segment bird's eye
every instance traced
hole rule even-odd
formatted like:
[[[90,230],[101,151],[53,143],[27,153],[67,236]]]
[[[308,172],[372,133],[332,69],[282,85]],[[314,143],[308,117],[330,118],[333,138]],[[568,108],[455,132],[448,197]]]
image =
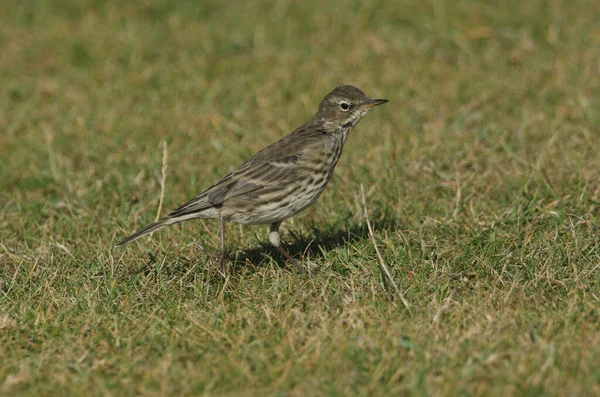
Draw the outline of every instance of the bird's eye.
[[[340,107],[342,111],[346,111],[349,110],[350,106],[349,104],[345,102],[341,102],[340,105]]]

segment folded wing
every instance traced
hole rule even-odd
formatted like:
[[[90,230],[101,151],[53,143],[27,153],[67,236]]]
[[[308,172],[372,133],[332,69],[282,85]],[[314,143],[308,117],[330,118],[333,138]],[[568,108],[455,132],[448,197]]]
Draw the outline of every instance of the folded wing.
[[[232,198],[254,193],[259,193],[261,189],[270,188],[275,188],[279,185],[283,185],[287,184],[295,178],[297,168],[294,163],[300,158],[296,155],[292,155],[275,160],[257,163],[255,162],[244,164],[242,168],[227,175],[204,192],[189,201],[180,207],[171,212],[168,216],[174,218],[185,216],[192,214],[201,212],[212,207],[217,207],[227,200]]]

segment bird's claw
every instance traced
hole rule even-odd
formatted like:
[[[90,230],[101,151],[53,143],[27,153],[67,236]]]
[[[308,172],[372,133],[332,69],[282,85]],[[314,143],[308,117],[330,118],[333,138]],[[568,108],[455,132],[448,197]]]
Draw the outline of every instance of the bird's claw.
[[[203,246],[196,242],[192,243],[199,248],[206,256],[212,260],[218,261],[219,267],[221,273],[225,278],[226,274],[225,270],[226,266],[226,262],[228,255],[228,251],[220,252],[214,252],[206,250]]]
[[[306,270],[303,266],[300,261],[292,257],[286,250],[279,246],[280,247],[276,247],[276,248],[282,256],[284,256],[286,265],[287,264],[292,264],[300,273],[304,273],[307,271]]]

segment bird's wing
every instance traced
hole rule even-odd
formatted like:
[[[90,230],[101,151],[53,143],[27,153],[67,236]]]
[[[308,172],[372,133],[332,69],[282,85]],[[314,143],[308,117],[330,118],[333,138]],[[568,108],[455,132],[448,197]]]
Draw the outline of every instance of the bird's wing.
[[[258,152],[241,166],[240,170],[257,163],[262,163],[272,161],[278,161],[290,158],[300,153],[311,146],[321,144],[323,137],[327,135],[327,132],[317,126],[312,125],[313,119],[304,125],[298,128],[288,135],[273,143]]]
[[[203,211],[220,204],[231,198],[259,191],[268,187],[276,189],[278,184],[288,182],[295,179],[297,168],[296,164],[301,158],[304,150],[314,145],[318,145],[324,134],[323,130],[316,128],[308,128],[308,123],[257,153],[237,170],[225,176],[211,187],[170,213],[169,217],[177,217]]]
[[[217,182],[210,188],[173,211],[169,215],[169,217],[179,217],[202,211],[218,205],[231,198],[236,197],[258,191],[265,188],[288,182],[294,178],[296,173],[296,168],[294,164],[298,159],[298,154],[279,158],[279,159],[262,162],[253,162],[245,165],[240,169],[229,174]]]

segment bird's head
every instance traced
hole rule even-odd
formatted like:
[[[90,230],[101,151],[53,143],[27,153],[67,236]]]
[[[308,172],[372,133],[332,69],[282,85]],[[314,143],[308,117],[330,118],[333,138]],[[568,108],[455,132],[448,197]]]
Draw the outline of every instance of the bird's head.
[[[324,98],[320,104],[317,118],[324,122],[330,127],[353,127],[361,118],[365,116],[372,107],[386,103],[388,99],[370,99],[359,89],[353,86],[345,85],[336,88],[327,95]]]

